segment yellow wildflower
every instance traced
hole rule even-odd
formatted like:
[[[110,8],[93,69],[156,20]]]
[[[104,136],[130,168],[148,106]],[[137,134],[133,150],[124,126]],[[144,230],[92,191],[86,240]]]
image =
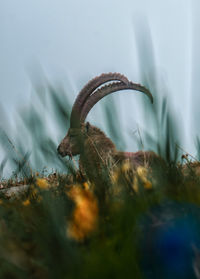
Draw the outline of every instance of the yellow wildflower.
[[[148,177],[148,169],[140,166],[140,167],[137,168],[137,174],[139,178],[143,184],[143,187],[147,190],[149,190],[153,188],[152,185],[151,181],[149,181],[147,177]]]
[[[49,187],[49,185],[47,181],[45,180],[47,179],[41,178],[37,178],[36,183],[39,188],[44,189],[48,189]]]
[[[85,190],[89,190],[90,186],[88,182],[84,182],[83,185],[83,186]]]
[[[149,181],[147,179],[144,183],[144,188],[147,190],[151,190],[152,188],[152,183]]]
[[[133,186],[132,184],[133,189],[137,194],[139,189],[138,183],[138,179],[135,175],[134,177]]]
[[[69,237],[76,240],[77,241],[81,241],[90,234],[97,228],[98,211],[98,207],[96,199],[91,191],[83,189],[79,187],[73,187],[69,192],[69,194],[68,194],[75,204],[75,207],[71,220],[68,225],[67,232],[68,237]]]
[[[21,203],[25,206],[31,205],[30,204],[30,200],[27,199]]]
[[[143,178],[147,176],[147,169],[143,167],[139,166],[137,169],[137,174],[142,178]]]
[[[126,160],[122,165],[121,170],[123,171],[121,172],[126,172],[130,170],[132,168],[131,164],[129,160]]]
[[[65,192],[67,196],[73,200],[74,200],[76,195],[77,195],[77,190],[78,192],[81,187],[81,185],[77,183],[76,184],[68,185],[65,186],[66,191]]]

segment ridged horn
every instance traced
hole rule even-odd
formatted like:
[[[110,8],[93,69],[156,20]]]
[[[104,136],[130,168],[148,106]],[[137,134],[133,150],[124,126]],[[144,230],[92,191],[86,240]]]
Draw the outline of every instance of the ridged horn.
[[[73,128],[77,127],[80,125],[80,121],[81,111],[83,107],[83,106],[86,101],[94,91],[95,90],[101,85],[105,83],[110,81],[117,80],[123,83],[124,84],[128,85],[129,83],[128,79],[123,75],[119,73],[109,73],[105,74],[105,73],[98,76],[89,81],[83,88],[78,95],[72,108],[72,110],[70,120],[70,127]]]
[[[80,121],[82,124],[85,120],[89,112],[96,103],[104,97],[112,93],[122,90],[134,90],[139,91],[147,95],[150,99],[151,103],[153,103],[153,97],[150,91],[145,87],[139,84],[138,84],[131,82],[127,83],[129,84],[125,84],[122,82],[116,82],[104,86],[99,89],[98,89],[88,98],[83,107],[81,113]]]

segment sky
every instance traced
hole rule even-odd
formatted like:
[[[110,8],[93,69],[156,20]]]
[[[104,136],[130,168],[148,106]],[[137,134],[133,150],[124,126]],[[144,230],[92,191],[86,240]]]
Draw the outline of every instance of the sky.
[[[31,101],[31,95],[34,78],[39,79],[45,76],[48,80],[62,83],[68,93],[72,103],[78,93],[88,80],[104,72],[119,72],[125,75],[134,82],[141,82],[141,71],[150,72],[155,67],[160,80],[167,88],[167,97],[181,120],[180,125],[185,128],[184,147],[188,152],[194,152],[193,140],[198,132],[199,111],[198,113],[199,96],[198,92],[199,88],[200,56],[199,13],[200,5],[198,0],[170,0],[166,1],[154,0],[103,0],[99,1],[93,0],[31,0],[0,0],[0,90],[1,104],[0,109],[4,109],[10,119],[15,122],[15,113],[20,107],[25,106]],[[113,97],[119,107],[119,113],[125,128],[128,122],[132,124],[127,126],[134,131],[141,110],[138,106],[138,97],[132,97],[130,92],[125,95],[120,94]],[[98,104],[89,116],[89,120],[103,128],[103,124],[98,114],[101,104]],[[153,48],[153,58],[151,49],[144,55],[143,64],[144,69],[139,68],[143,46],[148,50],[149,37]],[[138,45],[138,39],[141,35],[146,46]],[[128,133],[124,132],[123,136],[128,140]],[[0,119],[0,125],[5,124]],[[134,110],[134,114],[128,112]]]

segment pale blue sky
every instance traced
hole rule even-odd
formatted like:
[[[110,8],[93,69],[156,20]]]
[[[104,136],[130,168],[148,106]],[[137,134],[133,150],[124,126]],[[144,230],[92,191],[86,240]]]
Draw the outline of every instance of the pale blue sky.
[[[187,77],[189,53],[191,44],[191,7],[188,1],[175,0],[163,1],[154,0],[150,1],[139,0],[141,1],[128,0],[122,1],[111,0],[96,1],[92,0],[76,1],[52,1],[36,0],[32,1],[18,0],[0,0],[0,32],[1,36],[0,53],[0,71],[1,75],[0,90],[6,105],[10,105],[10,96],[12,104],[16,105],[16,100],[25,101],[30,89],[28,71],[36,63],[40,63],[48,76],[63,80],[69,75],[75,90],[79,90],[82,85],[91,77],[102,72],[113,71],[121,71],[132,79],[137,79],[137,67],[135,49],[134,29],[140,29],[139,22],[146,18],[150,26],[156,54],[157,65],[165,75],[166,72],[169,85],[181,90],[186,87],[183,84]]]
[[[143,29],[145,34],[145,26],[149,26],[146,30],[150,30],[155,54],[155,65],[160,78],[164,80],[168,88],[169,99],[173,104],[180,117],[184,118],[182,126],[185,122],[188,138],[185,136],[185,148],[189,152],[194,150],[191,145],[191,136],[190,129],[197,130],[198,122],[193,121],[198,118],[198,95],[197,91],[199,87],[200,58],[199,51],[200,47],[199,18],[200,5],[198,0],[170,0],[166,1],[156,0],[122,0],[103,0],[99,1],[93,0],[28,0],[0,0],[0,89],[1,103],[11,117],[18,108],[29,103],[31,88],[30,75],[42,70],[49,80],[63,83],[73,100],[80,89],[89,79],[103,72],[117,71],[127,75],[130,80],[137,82],[141,82],[138,67],[137,37]],[[125,96],[120,95],[115,99],[120,105],[120,113],[128,128],[134,130],[135,125],[132,120],[140,116],[140,109],[137,105],[137,97],[131,97],[129,93]],[[96,109],[88,118],[98,125],[104,127],[98,116],[99,104]],[[134,115],[127,113],[129,105],[136,110]],[[147,64],[145,71],[151,71],[151,65]],[[193,111],[189,110],[193,104]],[[132,127],[126,123],[133,123]],[[124,138],[128,137],[124,131]]]

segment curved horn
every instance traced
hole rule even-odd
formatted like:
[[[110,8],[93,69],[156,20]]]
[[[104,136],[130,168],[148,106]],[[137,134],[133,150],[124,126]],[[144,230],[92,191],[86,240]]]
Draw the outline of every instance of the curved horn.
[[[70,127],[77,127],[77,124],[79,127],[81,113],[81,109],[82,109],[85,102],[90,95],[101,85],[105,83],[113,80],[117,80],[122,82],[124,84],[128,84],[129,82],[127,78],[119,73],[108,73],[106,74],[101,74],[101,75],[94,78],[87,83],[80,92],[77,97],[73,106],[71,114],[70,123]]]
[[[85,103],[81,112],[81,122],[82,124],[85,120],[87,116],[87,115],[94,105],[105,96],[117,91],[124,90],[134,90],[139,91],[147,95],[150,99],[151,103],[153,103],[153,97],[149,90],[143,86],[142,85],[131,82],[130,82],[127,84],[125,84],[121,82],[115,82],[117,83],[112,83],[103,87],[100,87],[102,88],[96,90]]]

